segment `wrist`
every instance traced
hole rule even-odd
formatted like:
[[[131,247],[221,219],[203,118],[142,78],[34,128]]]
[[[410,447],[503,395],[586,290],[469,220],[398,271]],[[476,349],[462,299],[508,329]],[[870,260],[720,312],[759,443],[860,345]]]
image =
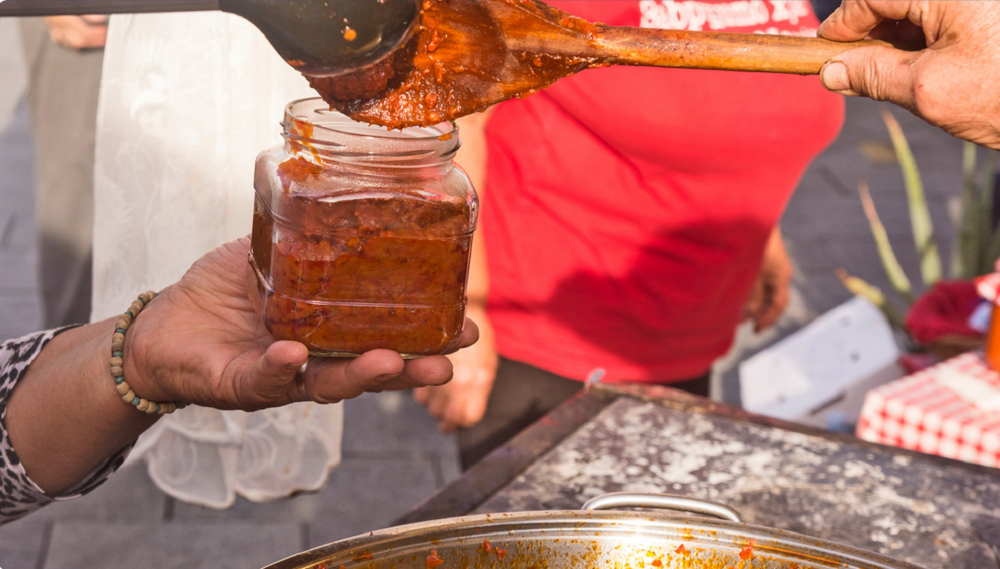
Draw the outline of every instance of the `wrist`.
[[[144,394],[142,396],[156,397],[164,395],[161,393],[154,393],[153,386],[156,382],[147,377],[147,373],[151,373],[152,368],[142,363],[146,358],[147,349],[141,339],[145,338],[148,331],[147,323],[151,315],[147,312],[142,315],[142,319],[133,317],[131,326],[125,335],[123,348],[121,354],[123,361],[123,375],[136,393]]]
[[[129,312],[135,316],[126,315],[118,320],[119,329],[124,322],[127,326],[121,352],[124,385],[119,385],[114,379],[119,395],[128,398],[126,392],[130,389],[134,397],[139,397],[141,407],[146,407],[142,400],[150,402],[150,410],[138,409],[153,414],[158,405],[168,413],[172,412],[179,406],[175,404],[180,398],[170,390],[168,369],[154,361],[153,355],[163,350],[156,347],[163,344],[157,341],[156,336],[161,327],[158,317],[162,310],[165,299],[157,300],[153,298],[144,305],[141,301],[135,301],[129,308]],[[116,345],[112,341],[112,350]]]

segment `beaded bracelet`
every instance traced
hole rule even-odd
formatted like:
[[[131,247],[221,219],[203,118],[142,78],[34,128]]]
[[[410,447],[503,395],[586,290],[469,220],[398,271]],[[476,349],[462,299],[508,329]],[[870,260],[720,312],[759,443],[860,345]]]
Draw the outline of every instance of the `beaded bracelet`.
[[[187,404],[179,402],[158,403],[137,396],[125,380],[123,374],[123,358],[122,353],[124,346],[125,334],[132,322],[149,302],[159,294],[153,290],[139,295],[137,300],[133,302],[129,309],[117,320],[116,331],[112,336],[110,370],[116,384],[117,391],[124,401],[136,407],[138,411],[148,414],[169,414],[180,408],[184,408]]]

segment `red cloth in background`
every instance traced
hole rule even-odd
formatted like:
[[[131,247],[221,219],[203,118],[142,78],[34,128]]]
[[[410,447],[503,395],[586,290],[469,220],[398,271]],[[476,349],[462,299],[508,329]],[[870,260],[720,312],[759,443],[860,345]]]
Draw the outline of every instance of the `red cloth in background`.
[[[606,369],[605,381],[669,382],[700,376],[729,349],[745,300],[758,273],[766,240],[810,161],[834,139],[844,119],[842,98],[823,90],[816,77],[693,70],[619,67],[584,71],[524,100],[503,103],[488,125],[489,161],[481,215],[490,272],[489,310],[501,355],[580,381],[596,368]],[[586,19],[607,24],[725,31],[814,34],[817,23],[808,2],[557,0],[550,4]]]
[[[917,299],[906,314],[905,325],[915,340],[924,345],[929,344],[943,336],[950,334],[974,337],[982,337],[982,333],[968,326],[968,319],[982,301],[973,281],[943,281],[934,285],[932,289]]]

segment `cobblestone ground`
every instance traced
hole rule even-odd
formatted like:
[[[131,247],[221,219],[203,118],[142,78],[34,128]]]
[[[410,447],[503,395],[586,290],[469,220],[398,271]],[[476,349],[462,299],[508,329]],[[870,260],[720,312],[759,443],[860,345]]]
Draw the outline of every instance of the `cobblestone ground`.
[[[0,567],[7,569],[136,568],[256,568],[306,548],[381,527],[459,474],[454,438],[437,434],[434,423],[404,394],[369,395],[347,403],[343,461],[323,491],[275,503],[257,504],[242,501],[229,511],[217,512],[176,502],[158,491],[141,467],[130,467],[92,494],[74,502],[58,504],[34,516],[0,528]],[[797,270],[795,302],[778,331],[758,337],[742,331],[732,361],[757,349],[849,298],[833,274],[840,266],[889,290],[855,191],[858,178],[867,178],[882,217],[905,268],[915,277],[916,258],[910,232],[901,175],[893,159],[877,102],[849,100],[847,125],[837,142],[808,170],[784,217],[782,226]],[[33,243],[31,153],[28,125],[22,111],[0,120],[0,184],[0,340],[38,329],[40,320]],[[961,144],[895,108],[921,165],[942,251],[948,259],[953,231],[949,214],[959,193]],[[738,401],[735,374],[722,368],[719,379],[726,401]],[[15,82],[0,69],[0,103]],[[4,53],[4,36],[0,32],[0,53]]]

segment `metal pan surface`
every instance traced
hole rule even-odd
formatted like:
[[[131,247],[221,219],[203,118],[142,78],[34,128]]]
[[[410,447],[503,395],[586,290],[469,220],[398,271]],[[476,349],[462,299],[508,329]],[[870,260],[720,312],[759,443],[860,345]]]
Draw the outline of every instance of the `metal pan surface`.
[[[541,511],[477,515],[411,524],[382,530],[325,545],[271,565],[264,569],[780,569],[921,569],[917,566],[867,551],[782,530],[741,523],[739,514],[727,506],[688,498],[657,495],[612,494],[588,503],[589,511]],[[727,518],[715,520],[672,512],[598,510],[609,507],[634,507],[638,506],[675,509]]]

